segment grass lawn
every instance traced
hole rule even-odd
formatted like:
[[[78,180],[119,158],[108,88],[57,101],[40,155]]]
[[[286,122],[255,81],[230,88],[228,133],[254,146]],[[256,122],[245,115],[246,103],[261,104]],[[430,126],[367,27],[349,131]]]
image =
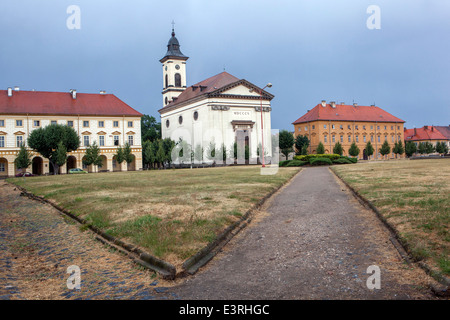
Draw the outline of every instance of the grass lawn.
[[[252,166],[201,169],[163,170],[51,176],[26,178],[12,178],[7,181],[21,186],[36,195],[45,197],[111,235],[118,237],[146,249],[150,253],[171,263],[178,267],[186,259],[210,242],[222,231],[240,217],[267,194],[284,183],[300,170],[296,168],[279,168],[277,175],[260,175],[260,167]]]
[[[333,168],[340,176],[378,208],[380,212],[399,233],[402,241],[409,247],[413,256],[418,260],[424,260],[429,266],[439,270],[445,274],[450,276],[450,235],[449,231],[450,213],[450,159],[428,159],[426,160],[406,160],[362,163],[355,165],[334,166]]]

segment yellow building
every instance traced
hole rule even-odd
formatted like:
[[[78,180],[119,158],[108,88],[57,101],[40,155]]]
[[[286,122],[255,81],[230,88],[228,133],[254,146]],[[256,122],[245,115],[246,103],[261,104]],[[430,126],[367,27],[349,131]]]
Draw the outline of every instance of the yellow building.
[[[52,92],[22,91],[18,88],[7,90],[0,90],[0,176],[13,176],[18,172],[15,166],[14,161],[21,144],[27,144],[27,139],[30,133],[35,129],[56,123],[72,126],[80,138],[80,147],[75,151],[68,154],[67,163],[60,168],[60,173],[65,173],[72,168],[83,168],[89,172],[138,170],[142,169],[141,125],[141,114],[113,95],[102,91],[100,94],[77,93],[75,89],[68,92]],[[82,163],[87,147],[95,142],[99,146],[103,162],[101,167],[92,166],[87,167]],[[39,175],[52,173],[53,169],[48,160],[39,154],[33,153],[32,164],[26,171]],[[124,163],[119,165],[115,160],[115,154],[119,145],[123,146],[127,141],[130,145],[135,159],[130,164]]]
[[[343,155],[349,156],[348,151],[354,141],[360,150],[358,159],[368,159],[365,149],[367,142],[371,142],[375,150],[370,159],[381,159],[384,157],[378,152],[385,140],[388,141],[392,152],[395,142],[404,141],[404,121],[375,106],[365,106],[338,104],[331,102],[328,104],[324,100],[294,122],[294,137],[300,135],[307,136],[310,141],[309,153],[315,153],[320,141],[325,146],[325,153],[333,153],[333,149],[336,143],[340,142],[344,150]],[[396,157],[391,152],[390,157]]]

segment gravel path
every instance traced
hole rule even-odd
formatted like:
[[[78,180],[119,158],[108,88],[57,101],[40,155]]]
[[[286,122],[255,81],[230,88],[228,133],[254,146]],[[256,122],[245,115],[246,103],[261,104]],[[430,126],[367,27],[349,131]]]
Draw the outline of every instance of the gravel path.
[[[202,271],[178,287],[173,289],[181,298],[198,299],[432,299],[428,286],[431,280],[420,268],[403,263],[398,252],[389,240],[389,234],[373,212],[366,210],[349,192],[326,167],[305,168],[291,183],[280,191],[268,206],[266,216],[257,223],[253,223],[227,245],[226,250],[220,254]],[[368,290],[366,282],[369,276],[366,269],[372,265],[379,266],[381,273],[381,289]]]

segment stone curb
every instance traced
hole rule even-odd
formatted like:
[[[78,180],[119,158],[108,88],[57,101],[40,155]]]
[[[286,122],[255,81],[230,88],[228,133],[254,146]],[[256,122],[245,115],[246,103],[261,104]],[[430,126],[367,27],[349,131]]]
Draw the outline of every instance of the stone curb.
[[[11,184],[20,190],[24,195],[33,200],[50,205],[60,212],[83,225],[87,227],[97,235],[95,239],[109,246],[126,255],[139,265],[152,270],[162,275],[163,279],[171,280],[175,279],[176,273],[176,268],[171,264],[155,257],[145,252],[136,246],[125,242],[104,232],[101,230],[91,225],[85,220],[76,216],[65,209],[60,207],[56,204],[40,196],[35,195],[24,188],[17,185]]]
[[[302,168],[299,171],[281,185],[272,191],[251,208],[236,222],[227,228],[220,234],[216,237],[217,238],[185,261],[182,265],[184,272],[191,275],[195,274],[198,270],[209,262],[213,257],[217,255],[228,242],[251,222],[252,218],[251,217],[255,210],[259,209],[266,201],[282,188],[290,183],[296,176],[302,172]]]
[[[328,169],[341,181],[345,184],[356,198],[363,204],[371,209],[385,226],[390,231],[394,238],[397,244],[391,240],[398,251],[398,246],[406,253],[406,257],[400,250],[399,252],[401,256],[407,261],[411,260],[416,262],[425,272],[438,282],[443,285],[447,287],[446,291],[450,289],[450,279],[440,272],[432,269],[426,264],[422,261],[415,261],[412,257],[411,252],[409,246],[400,240],[400,236],[397,230],[389,223],[387,221],[373,204],[372,202],[367,199],[351,186],[336,172],[330,168]]]

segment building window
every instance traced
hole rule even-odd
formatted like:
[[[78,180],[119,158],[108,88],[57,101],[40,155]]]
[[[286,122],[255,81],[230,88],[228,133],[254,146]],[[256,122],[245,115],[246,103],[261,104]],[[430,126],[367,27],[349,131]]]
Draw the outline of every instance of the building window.
[[[22,127],[23,125],[23,121],[21,120],[16,120],[16,127]]]
[[[55,120],[51,120],[51,125],[56,125],[57,123],[57,121]]]
[[[374,142],[373,135],[371,137],[371,142]]]
[[[23,137],[21,135],[17,135],[19,136],[16,136],[16,147],[21,147],[23,142]]]
[[[358,130],[358,125],[355,125],[355,129]]]
[[[89,142],[90,142],[89,136],[85,135],[84,137],[83,135],[84,146],[87,147],[89,146]]]
[[[387,135],[385,135],[385,141],[387,141]]]
[[[377,130],[380,130],[380,126],[377,126]]]
[[[114,146],[119,146],[119,136],[117,135],[116,134],[113,138],[114,142]]]
[[[340,125],[340,129],[343,130],[343,125]]]
[[[175,87],[181,87],[181,76],[178,72],[176,75],[175,73]]]
[[[308,131],[308,127],[306,125],[305,127],[305,131]]]
[[[169,120],[166,120],[166,127],[169,128],[170,122]]]
[[[83,121],[83,127],[89,127],[89,121]]]
[[[356,142],[359,142],[359,136],[356,136]]]
[[[363,138],[363,142],[366,142],[366,136],[364,134]]]
[[[165,77],[165,88],[169,87],[168,86],[168,74],[166,74]],[[167,105],[167,100],[166,103]]]
[[[117,128],[118,126],[119,128],[119,121],[113,121],[113,127]]]
[[[348,141],[350,144],[351,140],[351,135],[348,135]]]
[[[394,130],[394,126],[391,126],[391,130]]]
[[[384,126],[384,130],[387,130],[387,126]]]
[[[363,126],[363,130],[366,130],[366,126],[364,124]]]
[[[325,135],[324,138],[324,142],[327,142],[327,135]]]
[[[133,121],[128,121],[128,126],[129,128],[133,127]]]
[[[1,148],[5,147],[5,137],[4,136],[0,136],[0,146]]]
[[[104,121],[98,121],[98,127],[103,128],[104,128]]]
[[[332,135],[332,142],[335,142],[335,135]]]
[[[378,136],[378,142],[382,142],[380,140],[380,136]]]
[[[67,124],[69,127],[73,127],[74,124],[73,121],[68,121]]]
[[[394,136],[391,137],[392,142],[394,142]]]
[[[128,144],[131,146],[133,146],[134,142],[134,136],[130,135],[128,137]]]
[[[343,143],[343,135],[341,135],[340,138],[340,142]]]
[[[326,127],[328,126],[324,125],[324,129],[328,128]]]
[[[370,129],[373,130],[373,125],[371,125]]]
[[[298,127],[298,131],[300,132],[301,131],[301,127]]]
[[[168,102],[168,97],[166,95],[165,99],[165,103],[167,106]]]
[[[38,120],[34,120],[33,124],[35,128],[36,127],[40,127],[40,121]]]
[[[333,125],[335,124],[331,125],[332,129],[335,129],[335,125]]]
[[[4,120],[0,120],[0,127],[4,127],[5,125],[5,124]]]
[[[351,125],[348,125],[348,129],[351,130]]]
[[[397,130],[400,130],[400,126],[397,126]]]
[[[312,129],[314,130],[315,129],[315,125],[312,125]]]
[[[5,163],[3,162],[1,163],[0,164],[0,172],[5,172]]]
[[[105,138],[102,134],[100,137],[99,135],[99,146],[104,146],[105,144]]]
[[[179,116],[178,120],[180,125],[183,123],[183,117],[181,116]]]

